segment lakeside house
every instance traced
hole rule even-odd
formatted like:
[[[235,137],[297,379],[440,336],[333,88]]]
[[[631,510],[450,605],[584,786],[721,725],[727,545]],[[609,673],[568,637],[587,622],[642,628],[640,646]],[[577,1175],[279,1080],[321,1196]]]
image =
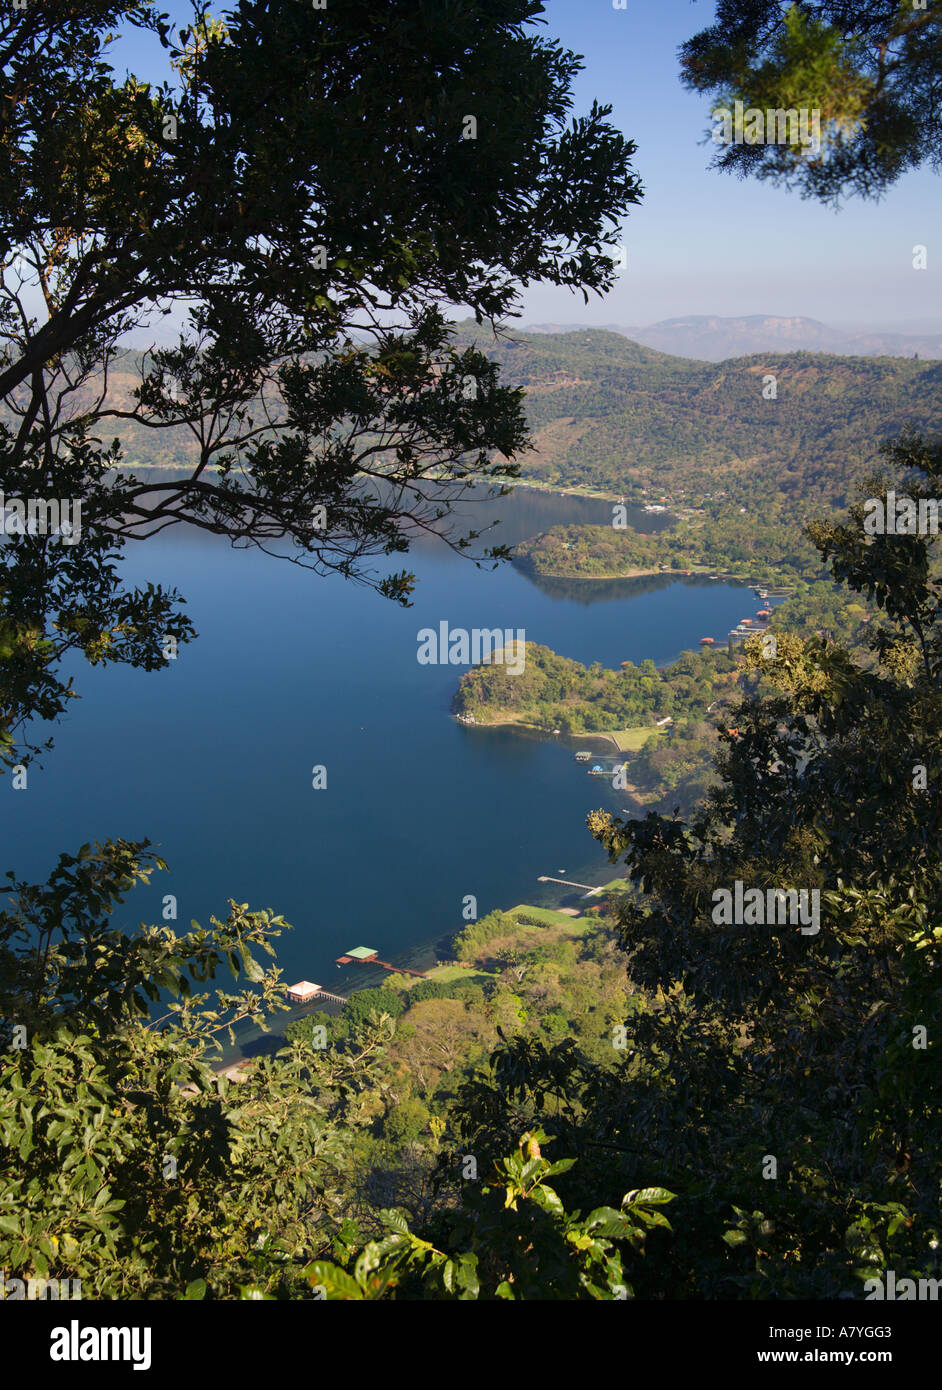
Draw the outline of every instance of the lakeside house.
[[[321,992],[321,985],[303,980],[287,988],[287,998],[294,1003],[307,1003]]]
[[[343,965],[353,963],[357,963],[364,964],[370,961],[378,959],[378,952],[376,949],[359,946],[350,949],[347,953],[338,958],[336,964]]]

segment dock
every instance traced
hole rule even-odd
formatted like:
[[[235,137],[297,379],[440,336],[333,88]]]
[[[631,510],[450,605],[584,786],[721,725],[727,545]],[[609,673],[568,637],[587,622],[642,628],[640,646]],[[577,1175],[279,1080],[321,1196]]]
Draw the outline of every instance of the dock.
[[[377,952],[373,948],[357,947],[336,959],[337,967],[353,964],[369,965],[378,966],[392,973],[401,973],[421,979],[428,979],[428,972],[421,972],[402,966],[398,966],[380,959]]]
[[[294,1004],[307,1004],[316,1002],[321,999],[326,999],[344,1005],[347,1001],[345,997],[326,991],[318,984],[304,980],[287,988],[287,999]]]
[[[554,882],[562,884],[568,887],[587,889],[589,893],[594,894],[603,890],[596,886],[587,885],[550,876],[539,876],[537,882]]]
[[[372,963],[392,973],[399,973],[409,975],[420,979],[424,979],[428,978],[428,972],[422,972],[414,970],[410,968],[395,965],[377,958]]]

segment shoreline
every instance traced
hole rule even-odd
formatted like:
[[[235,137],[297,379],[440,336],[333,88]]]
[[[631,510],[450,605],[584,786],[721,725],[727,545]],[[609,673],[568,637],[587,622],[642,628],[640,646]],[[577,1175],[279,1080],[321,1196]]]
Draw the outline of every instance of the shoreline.
[[[502,479],[498,476],[491,480],[503,486],[514,488],[526,488],[565,498],[572,498],[609,501],[642,510],[646,504],[642,501],[627,498],[625,494],[591,489],[582,490],[572,486],[545,483],[539,480],[519,478]],[[673,515],[668,508],[664,514]]]
[[[599,574],[590,574],[570,572],[546,571],[537,569],[533,567],[527,568],[522,564],[517,566],[522,572],[529,573],[537,578],[595,581],[605,581],[667,575],[676,575],[681,578],[685,573],[660,569],[636,569],[626,572]]]
[[[315,996],[309,1003],[267,1015],[269,1027],[264,1030],[257,1025],[235,1026],[235,1043],[223,1044],[224,1055],[209,1063],[214,1075],[237,1083],[259,1058],[275,1050],[266,1048],[247,1055],[244,1049],[264,1038],[283,1046],[288,1042],[284,1031],[288,1025],[313,1014],[329,1012],[323,1007],[324,1001]],[[392,955],[393,964],[397,959],[414,960],[423,952],[430,952],[434,961],[424,969],[423,977],[434,981],[437,972],[457,965],[473,969],[470,963],[457,961],[452,956],[440,956],[437,950],[446,937],[451,947],[454,938],[466,923],[459,924]],[[345,986],[346,995],[351,996],[362,990],[382,988],[389,978],[403,978],[408,966],[396,971],[375,970],[369,967],[354,970],[350,966],[346,971],[355,977],[362,974],[363,982]],[[510,913],[523,906],[556,912],[561,912],[557,902],[575,893],[582,885],[574,882],[569,886],[560,881],[555,892],[551,892],[551,904],[529,901],[509,907],[498,907],[494,910]],[[580,873],[610,873],[610,866],[606,865],[596,869],[576,869]],[[538,890],[548,888],[538,877],[535,886]],[[604,881],[596,886],[601,889],[606,886]],[[629,800],[638,800],[629,793]],[[643,809],[643,803],[638,802],[639,809]]]
[[[712,570],[708,567],[675,570],[670,568],[643,569],[602,574],[589,574],[566,571],[546,571],[530,565],[525,569],[523,565],[518,565],[521,569],[537,578],[594,581],[605,581],[655,576],[681,579],[688,577],[706,577],[727,583],[736,583],[752,588],[760,587],[767,590],[773,597],[789,597],[794,591],[793,587],[787,590],[773,580],[757,579],[746,575]]]
[[[660,565],[654,568],[634,569],[601,574],[572,571],[548,570],[540,568],[528,559],[519,565],[523,569],[524,563],[531,573],[541,578],[592,579],[608,579],[629,578],[652,575],[681,578],[693,576],[706,576],[720,580],[743,583],[753,586],[768,588],[775,587],[774,582],[769,580],[757,580],[745,575],[727,571],[719,571],[708,566],[701,565],[681,568]]]
[[[588,489],[581,489],[545,483],[538,480],[518,478],[507,478],[496,475],[491,477],[475,480],[472,485],[477,486],[481,485],[507,487],[512,489],[525,488],[567,498],[610,501],[643,511],[646,503],[626,498],[624,494]],[[134,468],[167,472],[193,472],[197,465],[186,463],[149,463],[139,460],[125,460],[116,471]],[[219,464],[208,464],[203,471],[219,471]],[[669,508],[662,515],[674,515]],[[431,477],[429,481],[442,481]]]
[[[530,723],[525,723],[514,717],[496,719],[485,723],[476,720],[473,724],[468,724],[458,715],[450,715],[452,719],[466,728],[481,729],[509,728],[519,732],[536,736],[541,741],[555,741],[562,747],[578,748],[583,747],[595,740],[610,743],[616,756],[623,756],[626,750],[622,749],[617,742],[617,736],[622,730],[601,731],[579,734],[563,734],[555,735],[552,731]],[[657,734],[657,727],[652,725],[651,732]]]

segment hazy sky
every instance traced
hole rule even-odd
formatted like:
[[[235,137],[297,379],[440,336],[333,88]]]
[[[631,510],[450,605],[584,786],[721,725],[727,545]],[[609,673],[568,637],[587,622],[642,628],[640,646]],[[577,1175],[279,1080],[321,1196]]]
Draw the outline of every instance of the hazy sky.
[[[547,0],[547,30],[586,59],[576,90],[577,104],[584,108],[595,97],[613,106],[611,121],[638,145],[635,166],[645,185],[644,202],[630,213],[625,225],[629,267],[609,297],[583,307],[582,299],[552,287],[527,293],[525,321],[580,321],[637,325],[684,314],[756,314],[806,315],[830,322],[885,322],[942,316],[942,245],[932,235],[942,212],[942,177],[921,171],[905,176],[880,203],[853,201],[837,212],[757,181],[744,181],[708,168],[713,147],[699,143],[711,128],[708,98],[688,92],[679,82],[678,46],[713,20],[714,5],[701,0],[627,0],[627,9],[615,11],[610,0]],[[928,248],[928,270],[912,270],[912,247],[919,242]]]
[[[594,97],[613,106],[612,121],[639,146],[634,163],[646,189],[643,203],[632,211],[623,228],[629,263],[612,294],[584,305],[582,297],[554,287],[532,288],[525,295],[522,322],[575,322],[638,325],[686,314],[811,316],[829,323],[896,324],[942,319],[942,242],[932,239],[942,211],[942,178],[923,170],[904,177],[880,203],[853,201],[837,212],[757,181],[742,181],[709,168],[712,145],[701,143],[711,127],[708,99],[687,92],[680,84],[677,51],[682,41],[713,21],[711,0],[627,0],[627,9],[614,10],[611,0],[547,0],[545,31],[585,58],[585,70],[576,81],[575,112],[586,110]],[[165,77],[164,58],[157,47],[134,36],[120,45],[119,74],[127,64],[145,79]],[[912,269],[912,247],[918,243],[928,247],[928,270]],[[165,7],[177,22],[187,21],[191,7],[173,0]]]

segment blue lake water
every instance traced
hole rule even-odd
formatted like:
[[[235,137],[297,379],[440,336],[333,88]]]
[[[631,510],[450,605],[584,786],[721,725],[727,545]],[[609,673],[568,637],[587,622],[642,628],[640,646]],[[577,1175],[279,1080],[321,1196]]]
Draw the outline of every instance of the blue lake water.
[[[374,947],[387,959],[460,928],[463,897],[475,894],[480,914],[517,903],[558,901],[562,889],[536,882],[541,873],[600,883],[614,872],[584,826],[591,808],[619,809],[624,797],[574,764],[570,747],[500,731],[467,729],[450,717],[448,708],[463,667],[418,665],[416,632],[423,627],[510,628],[581,662],[669,661],[707,634],[719,638],[758,605],[743,586],[691,579],[539,586],[510,565],[483,571],[432,539],[390,567],[414,569],[418,579],[414,606],[406,610],[338,577],[320,578],[284,561],[182,530],[128,548],[124,569],[130,578],[176,585],[200,636],[160,673],[75,666],[79,699],[55,731],[56,746],[22,792],[0,784],[0,870],[44,879],[59,852],[105,837],[150,838],[171,867],[131,894],[123,920],[160,921],[164,894],[177,896],[180,925],[226,914],[228,898],[281,912],[295,929],[281,938],[278,958],[288,981],[304,976],[336,989],[335,957],[358,943]],[[485,505],[487,517],[501,515],[500,539],[511,543],[557,522],[611,520],[610,505],[523,491]],[[312,789],[312,767],[326,765],[327,788]],[[664,523],[638,513],[634,523],[652,532]]]

